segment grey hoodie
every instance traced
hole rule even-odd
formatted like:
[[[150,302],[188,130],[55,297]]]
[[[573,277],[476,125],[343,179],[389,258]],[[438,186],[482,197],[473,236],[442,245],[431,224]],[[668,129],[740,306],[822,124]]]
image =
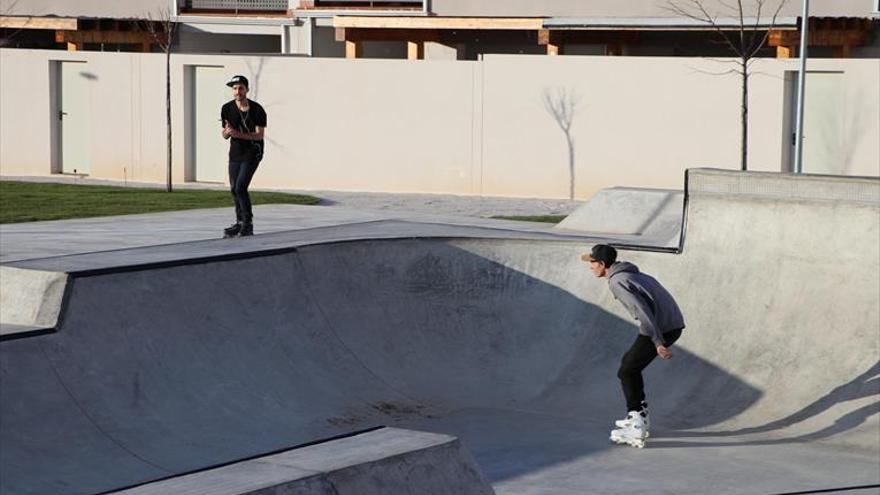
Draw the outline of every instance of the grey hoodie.
[[[628,262],[616,262],[609,267],[608,281],[610,289],[615,298],[620,301],[632,316],[640,322],[640,334],[651,338],[655,345],[665,345],[662,334],[670,331],[684,328],[685,324],[681,311],[671,294],[655,279],[647,274],[641,273],[636,265]]]

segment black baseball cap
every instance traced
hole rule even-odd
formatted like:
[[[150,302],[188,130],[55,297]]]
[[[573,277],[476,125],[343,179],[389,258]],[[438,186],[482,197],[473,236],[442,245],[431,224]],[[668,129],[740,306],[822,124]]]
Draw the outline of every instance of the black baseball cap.
[[[617,252],[615,248],[609,245],[602,244],[598,244],[593,246],[590,253],[584,253],[581,257],[582,260],[586,262],[593,262],[591,261],[603,262],[606,266],[610,266],[617,260]]]
[[[227,86],[230,87],[234,86],[236,84],[241,84],[248,88],[249,88],[249,84],[248,80],[245,76],[241,75],[235,75],[228,81],[226,83]]]

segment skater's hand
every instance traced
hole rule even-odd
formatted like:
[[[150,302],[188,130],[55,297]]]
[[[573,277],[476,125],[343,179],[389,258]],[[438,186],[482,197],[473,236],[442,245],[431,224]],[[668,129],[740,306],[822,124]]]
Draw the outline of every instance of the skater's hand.
[[[222,132],[224,139],[228,139],[234,135],[235,131],[230,125],[227,120],[227,122],[225,122],[225,126]]]
[[[665,346],[661,345],[657,345],[656,347],[657,353],[662,359],[671,359],[673,355],[671,351]]]

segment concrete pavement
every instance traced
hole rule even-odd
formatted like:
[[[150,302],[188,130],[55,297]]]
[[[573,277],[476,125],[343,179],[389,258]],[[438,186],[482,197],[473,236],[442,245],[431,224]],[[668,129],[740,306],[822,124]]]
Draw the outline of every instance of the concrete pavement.
[[[661,280],[680,301],[688,325],[671,361],[654,363],[645,373],[653,423],[651,440],[643,451],[609,444],[606,436],[624,407],[615,373],[621,355],[635,335],[635,326],[601,280],[593,279],[577,256],[597,239],[563,233],[397,220],[334,226],[227,241],[209,241],[17,261],[15,267],[73,273],[58,332],[0,342],[0,488],[5,493],[94,493],[382,424],[459,436],[499,494],[782,493],[880,486],[880,381],[880,183],[876,179],[830,178],[702,170],[689,173],[684,244],[680,253],[623,248],[620,255]]]

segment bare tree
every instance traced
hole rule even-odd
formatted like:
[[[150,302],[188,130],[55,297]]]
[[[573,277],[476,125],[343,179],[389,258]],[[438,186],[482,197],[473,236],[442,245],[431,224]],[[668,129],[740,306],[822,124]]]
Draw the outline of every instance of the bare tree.
[[[177,25],[173,19],[173,15],[169,8],[160,8],[155,19],[152,13],[148,13],[145,20],[141,22],[143,29],[149,33],[154,43],[160,47],[165,54],[166,64],[165,78],[166,94],[166,135],[167,139],[166,172],[166,191],[172,192],[172,132],[171,109],[171,87],[170,58],[174,39],[177,29]]]
[[[722,0],[716,0],[725,11],[735,19],[735,24],[722,25],[717,12],[710,13],[704,0],[668,0],[668,9],[676,14],[707,25],[718,35],[722,41],[738,58],[735,62],[737,68],[724,72],[740,74],[741,81],[741,170],[747,170],[748,144],[748,88],[751,64],[760,50],[765,44],[776,22],[777,17],[787,0],[780,0],[770,20],[769,25],[762,25],[762,13],[769,2],[765,0],[754,0],[755,15],[753,21],[746,14],[743,0],[736,0],[735,5]]]
[[[571,131],[573,121],[577,108],[579,102],[579,98],[575,90],[559,87],[553,92],[545,90],[542,96],[545,108],[555,120],[565,135],[568,148],[569,182],[569,199],[574,199],[575,177],[575,153],[574,140]]]

